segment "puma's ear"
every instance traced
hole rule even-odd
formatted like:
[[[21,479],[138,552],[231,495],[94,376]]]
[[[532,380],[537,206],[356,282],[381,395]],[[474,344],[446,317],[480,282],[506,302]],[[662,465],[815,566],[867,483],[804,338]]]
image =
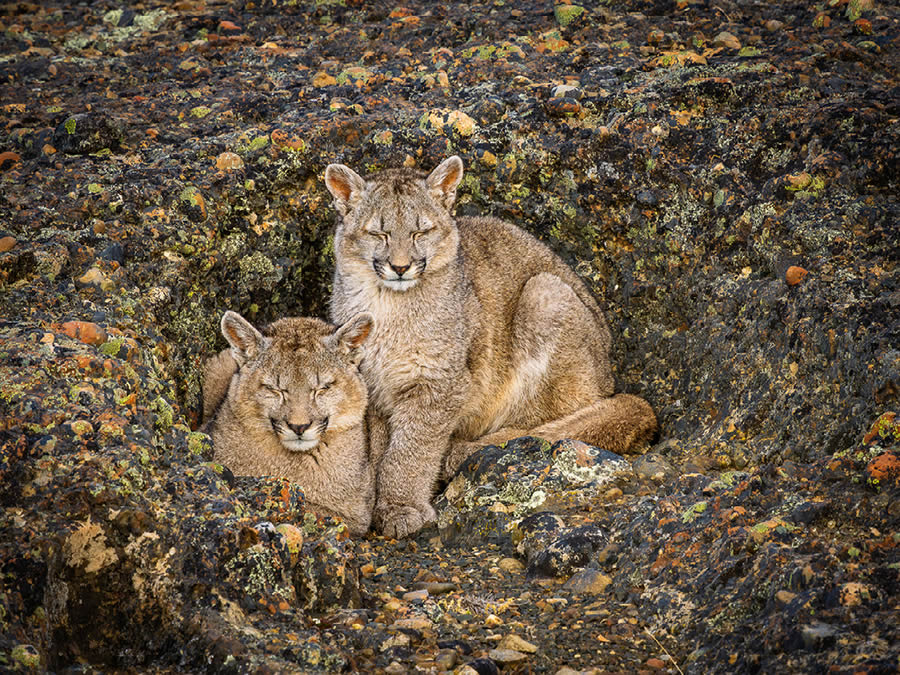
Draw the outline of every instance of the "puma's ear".
[[[463,177],[463,161],[455,155],[448,158],[435,168],[427,178],[426,183],[433,197],[448,210],[452,207],[456,194],[456,189]]]
[[[326,167],[325,174],[325,182],[327,188],[334,198],[334,205],[336,209],[342,216],[347,214],[365,187],[365,180],[348,167],[342,164],[331,164]]]
[[[258,356],[263,349],[268,345],[268,340],[251,324],[238,313],[231,311],[226,311],[221,320],[221,331],[231,347],[231,353],[234,359],[240,367],[250,360]]]
[[[356,315],[337,329],[332,337],[333,343],[344,353],[349,354],[353,363],[358,363],[361,356],[361,347],[368,338],[374,326],[374,316],[366,311]]]

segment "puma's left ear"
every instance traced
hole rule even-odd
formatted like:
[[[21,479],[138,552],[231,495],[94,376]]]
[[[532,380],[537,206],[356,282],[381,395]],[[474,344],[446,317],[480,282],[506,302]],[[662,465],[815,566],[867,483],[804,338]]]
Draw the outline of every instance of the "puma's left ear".
[[[427,178],[426,183],[433,197],[449,211],[455,201],[456,189],[463,177],[463,163],[460,157],[455,155],[448,158],[435,168]]]
[[[335,345],[344,353],[349,354],[353,363],[358,363],[361,356],[361,347],[368,338],[374,326],[374,316],[366,311],[356,315],[336,330],[332,337]]]
[[[326,167],[325,174],[325,182],[327,188],[334,198],[334,206],[342,216],[348,213],[365,187],[365,180],[350,168],[342,164],[331,164]]]
[[[269,342],[252,324],[237,313],[229,310],[225,312],[220,322],[221,332],[230,345],[232,356],[239,367],[258,356],[268,346]]]

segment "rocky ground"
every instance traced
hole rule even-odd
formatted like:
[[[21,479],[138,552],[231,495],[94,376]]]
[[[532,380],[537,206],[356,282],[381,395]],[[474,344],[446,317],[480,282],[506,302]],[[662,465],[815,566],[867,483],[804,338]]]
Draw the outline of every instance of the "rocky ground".
[[[900,13],[894,3],[869,0],[792,1],[690,0],[503,1],[480,3],[228,0],[65,3],[4,2],[0,11],[0,337],[0,669],[13,671],[502,672],[896,672],[900,664],[900,335],[898,155]],[[305,511],[300,489],[276,479],[238,479],[212,463],[209,438],[197,431],[200,363],[222,344],[215,327],[228,307],[262,323],[284,315],[324,315],[330,286],[332,209],[321,179],[326,164],[337,160],[365,172],[402,163],[429,169],[453,152],[467,163],[457,212],[497,214],[538,234],[571,262],[605,306],[615,335],[620,390],[643,394],[660,414],[661,438],[646,456],[623,458],[569,440],[554,447],[526,438],[473,456],[438,498],[440,522],[409,541],[349,538],[342,526]]]

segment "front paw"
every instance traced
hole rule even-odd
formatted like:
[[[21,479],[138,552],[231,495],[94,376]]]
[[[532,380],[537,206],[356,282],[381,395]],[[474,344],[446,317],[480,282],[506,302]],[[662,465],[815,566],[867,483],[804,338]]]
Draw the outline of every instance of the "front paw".
[[[407,505],[382,504],[376,506],[374,516],[377,528],[384,536],[398,539],[406,537],[416,532],[426,524],[436,520],[436,513],[430,504],[423,507]]]

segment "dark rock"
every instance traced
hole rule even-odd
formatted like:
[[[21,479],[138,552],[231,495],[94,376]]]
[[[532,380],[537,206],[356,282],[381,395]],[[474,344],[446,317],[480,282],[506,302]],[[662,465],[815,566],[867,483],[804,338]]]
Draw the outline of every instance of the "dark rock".
[[[125,136],[124,125],[119,121],[104,113],[87,113],[74,115],[69,117],[57,127],[53,134],[52,143],[58,151],[70,154],[85,155],[98,152],[105,149],[115,152],[119,150]]]

